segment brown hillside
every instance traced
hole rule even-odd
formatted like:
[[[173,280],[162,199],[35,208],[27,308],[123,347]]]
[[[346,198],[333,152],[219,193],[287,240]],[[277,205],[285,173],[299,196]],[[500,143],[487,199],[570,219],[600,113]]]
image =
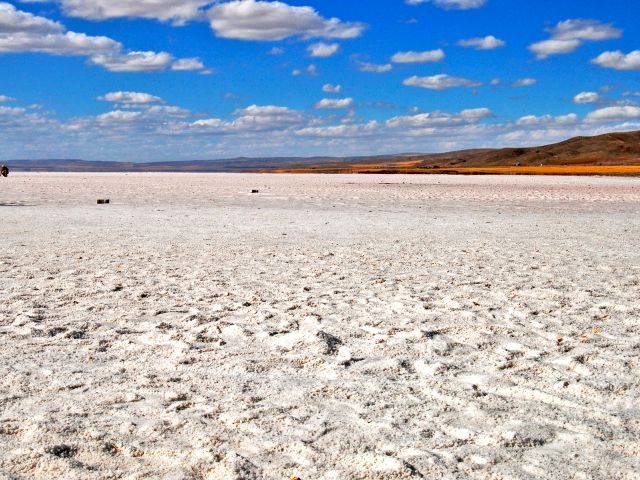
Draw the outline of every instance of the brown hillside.
[[[558,143],[544,146],[523,148],[482,149],[468,150],[436,154],[414,154],[398,156],[391,155],[373,158],[362,157],[351,161],[333,161],[314,164],[284,165],[279,168],[262,170],[271,172],[324,173],[415,173],[470,174],[542,174],[565,175],[640,175],[640,130],[639,132],[613,133],[592,137],[577,137]]]
[[[596,165],[625,165],[640,164],[640,132],[612,133],[594,137],[577,137],[555,144],[545,146],[525,148],[508,148],[493,150],[485,150],[466,153],[460,152],[442,156],[438,158],[422,157],[415,167],[429,167],[439,163],[443,166],[472,167],[523,166]]]
[[[596,175],[640,175],[640,131],[625,133],[613,133],[592,137],[576,137],[553,145],[525,148],[479,149],[433,154],[409,153],[405,154],[357,157],[319,157],[237,158],[214,160],[169,161],[148,163],[112,162],[54,159],[46,160],[15,160],[6,162],[12,171],[61,172],[67,171],[82,172],[218,172],[319,173],[372,173],[511,174]]]

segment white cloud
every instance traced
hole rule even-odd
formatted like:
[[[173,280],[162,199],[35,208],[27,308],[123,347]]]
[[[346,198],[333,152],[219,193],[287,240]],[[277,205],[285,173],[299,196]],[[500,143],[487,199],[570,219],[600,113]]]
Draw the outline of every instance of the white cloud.
[[[323,42],[319,42],[308,46],[307,50],[311,57],[320,57],[324,58],[332,56],[338,52],[340,47],[337,43],[328,44]]]
[[[574,97],[573,102],[577,104],[584,104],[597,103],[601,98],[599,94],[595,92],[581,92]]]
[[[214,118],[197,120],[191,123],[191,127],[214,133],[235,133],[265,131],[273,131],[280,130],[292,127],[303,127],[307,122],[307,115],[301,112],[280,106],[259,106],[254,104],[246,108],[237,110],[233,113],[238,118],[230,121]]]
[[[458,41],[457,45],[465,47],[472,47],[478,50],[490,50],[500,48],[505,46],[506,42],[492,35],[484,37],[479,37],[463,40]]]
[[[17,10],[14,6],[8,3],[2,2],[0,5],[0,33],[4,35],[14,33],[52,34],[64,32],[64,27],[59,23],[42,17],[36,16],[30,13]]]
[[[622,31],[618,29],[614,28],[612,24],[604,24],[598,20],[580,19],[573,19],[560,22],[550,31],[553,38],[563,40],[601,41],[611,39],[616,39],[622,37]]]
[[[342,90],[342,86],[338,84],[334,85],[329,84],[325,84],[322,88],[322,91],[326,93],[341,93]]]
[[[404,64],[424,63],[431,62],[439,62],[445,58],[445,52],[441,49],[435,49],[437,50],[423,51],[416,51],[398,52],[391,57],[391,62],[395,63]]]
[[[304,69],[305,70],[295,69],[292,71],[292,75],[297,76],[307,73],[305,74],[312,76],[317,76],[318,72],[317,68],[315,64],[311,64]]]
[[[636,50],[626,54],[621,51],[611,51],[605,52],[592,60],[592,63],[596,64],[602,67],[618,70],[640,70],[640,50]]]
[[[563,40],[551,39],[532,44],[529,46],[529,50],[536,54],[538,59],[545,59],[552,55],[572,53],[574,51],[583,43],[578,40]]]
[[[100,36],[98,37],[89,36],[82,33],[69,32],[63,33],[52,33],[46,34],[27,32],[17,32],[6,34],[0,32],[0,52],[8,53],[11,52],[15,53],[32,52],[45,53],[55,55],[66,55],[81,56],[90,55],[103,52],[115,52],[122,48],[121,44],[109,38]]]
[[[201,60],[197,58],[185,58],[177,60],[171,65],[171,69],[175,71],[196,71],[205,69],[205,67]]]
[[[153,116],[162,117],[168,117],[183,118],[188,117],[192,113],[188,110],[177,106],[169,105],[144,105],[140,107],[144,109],[144,114],[149,117]]]
[[[501,84],[502,82],[503,81],[499,78],[495,78],[490,81],[490,85],[495,86],[497,86]]]
[[[451,113],[438,111],[418,114],[411,116],[402,116],[394,117],[386,121],[386,125],[391,128],[414,128],[437,127],[444,127],[457,126],[465,124],[472,124],[493,116],[491,110],[487,108],[480,108],[476,109],[470,109],[464,110],[458,113]]]
[[[417,5],[425,3],[431,2],[438,6],[442,8],[449,9],[459,9],[461,10],[478,8],[482,7],[486,2],[488,0],[406,0],[406,3],[410,5]]]
[[[522,78],[512,82],[511,86],[514,87],[524,87],[533,86],[533,85],[537,84],[537,80],[533,78]]]
[[[640,106],[615,106],[613,107],[607,107],[590,112],[587,116],[587,121],[592,122],[599,122],[616,121],[638,119],[640,118]]]
[[[0,115],[5,116],[9,116],[20,115],[26,113],[26,111],[24,108],[16,107],[4,107],[0,106]]]
[[[131,122],[138,119],[142,116],[142,112],[136,111],[131,111],[115,110],[97,116],[96,118],[98,122],[103,123],[110,123]]]
[[[345,125],[318,127],[309,127],[295,131],[295,135],[305,137],[319,137],[326,138],[349,137],[354,137],[372,135],[378,131],[379,124],[375,121],[371,121],[365,124]]]
[[[567,125],[576,124],[579,120],[578,116],[572,113],[570,114],[558,116],[546,115],[541,116],[529,115],[520,118],[515,122],[519,126],[531,126],[554,125]]]
[[[99,115],[95,117],[88,117],[75,119],[65,125],[65,129],[73,131],[94,131],[99,134],[103,132],[108,133],[103,129],[107,127],[112,128],[114,132],[155,132],[165,124],[193,115],[190,111],[176,106],[141,103],[135,104],[124,104],[122,108],[116,109]],[[124,93],[125,98],[129,92],[113,92],[117,93]]]
[[[433,75],[435,76],[423,77],[413,76],[404,80],[403,84],[407,86],[411,86],[434,90],[441,90],[458,87],[466,87],[468,88],[481,86],[482,83],[465,78],[450,76],[445,74]]]
[[[150,160],[154,159],[221,158],[236,156],[285,156],[294,151],[301,155],[360,155],[410,151],[424,152],[500,146],[516,142],[521,146],[541,145],[573,136],[640,129],[640,107],[628,105],[594,111],[586,121],[575,115],[525,115],[518,120],[500,120],[487,108],[473,108],[454,113],[436,111],[428,113],[393,117],[381,122],[359,120],[352,109],[343,115],[316,115],[276,105],[252,105],[232,112],[229,118],[203,118],[188,110],[158,102],[136,103],[131,101],[146,101],[147,97],[141,92],[112,92],[109,96],[117,107],[100,115],[77,118],[64,122],[47,117],[48,113],[32,113],[26,108],[0,107],[0,124],[3,134],[3,150],[8,157],[20,153],[31,156],[68,158],[72,155],[90,159]]]
[[[282,106],[272,106],[274,105],[261,106],[254,104],[243,109],[237,109],[234,113],[242,117],[263,118],[276,119],[274,118],[299,119],[303,115],[301,112]]]
[[[64,26],[48,19],[17,10],[15,7],[5,2],[0,2],[0,53],[14,53],[25,52],[44,53],[52,55],[79,56],[88,56],[90,63],[102,66],[108,70],[115,72],[148,72],[168,69],[174,57],[165,52],[125,52],[122,44],[110,38],[102,36],[90,36],[85,34],[64,30]],[[185,59],[177,61],[174,65],[180,66],[182,62],[186,62],[193,66],[196,59]]]
[[[358,66],[359,70],[363,72],[376,73],[385,73],[391,71],[394,67],[390,64],[376,64],[364,62],[358,62]]]
[[[30,143],[33,139],[34,132],[45,132],[50,131],[53,123],[46,115],[42,115],[38,113],[29,112],[27,108],[17,107],[10,107],[0,106],[0,124],[3,134],[3,154],[6,154],[8,143],[12,135],[18,135],[18,139],[19,151],[22,152]]]
[[[97,100],[115,103],[141,104],[160,103],[164,102],[161,98],[147,93],[126,91],[109,92],[103,96],[97,98]]]
[[[2,103],[9,102],[14,100],[13,98],[5,95],[0,95],[0,103]]]
[[[314,105],[314,108],[319,109],[343,109],[352,107],[355,101],[351,98],[345,98],[343,99],[323,99],[318,102]]]
[[[156,19],[165,21],[170,20],[181,23],[187,20],[198,18],[202,13],[201,8],[211,3],[211,0],[58,0],[62,5],[64,11],[67,15],[95,20],[101,20],[119,17],[138,17]]]
[[[538,59],[545,59],[552,55],[572,53],[586,41],[599,41],[618,38],[622,37],[622,31],[618,29],[614,28],[612,24],[605,24],[597,20],[583,19],[571,19],[565,21],[559,22],[554,28],[546,30],[550,33],[550,39],[534,43],[529,46],[529,50],[536,54]]]
[[[173,59],[171,55],[165,52],[159,52],[145,51],[137,52],[135,51],[124,54],[102,54],[91,57],[90,62],[103,67],[112,72],[152,72],[165,70],[172,63]]]
[[[208,14],[212,28],[219,37],[246,40],[273,41],[296,36],[304,38],[312,38],[316,37],[345,39],[359,37],[365,28],[363,24],[357,23],[343,22],[336,18],[326,19],[319,15],[314,8],[306,6],[301,7],[289,5],[279,1],[236,0],[217,4],[209,10]]]

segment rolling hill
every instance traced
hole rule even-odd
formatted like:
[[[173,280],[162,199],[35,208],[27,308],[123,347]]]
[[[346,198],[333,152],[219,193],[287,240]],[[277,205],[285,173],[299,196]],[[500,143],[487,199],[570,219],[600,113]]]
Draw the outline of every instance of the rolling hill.
[[[432,154],[407,154],[355,157],[306,157],[238,158],[214,160],[154,162],[150,163],[88,161],[60,159],[6,161],[7,165],[14,171],[47,172],[252,172],[293,173],[444,173],[467,174],[497,173],[550,174],[591,174],[640,175],[640,131],[623,133],[612,133],[591,137],[577,137],[555,144],[524,148],[478,149]]]

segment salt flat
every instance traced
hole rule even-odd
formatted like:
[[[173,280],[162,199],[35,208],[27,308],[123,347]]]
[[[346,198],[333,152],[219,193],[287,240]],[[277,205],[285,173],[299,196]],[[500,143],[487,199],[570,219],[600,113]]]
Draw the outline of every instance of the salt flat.
[[[138,174],[15,174],[0,181],[0,479],[287,479],[294,475],[304,479],[636,479],[640,468],[640,249],[640,180],[616,178]],[[111,205],[96,205],[96,198],[111,198]]]

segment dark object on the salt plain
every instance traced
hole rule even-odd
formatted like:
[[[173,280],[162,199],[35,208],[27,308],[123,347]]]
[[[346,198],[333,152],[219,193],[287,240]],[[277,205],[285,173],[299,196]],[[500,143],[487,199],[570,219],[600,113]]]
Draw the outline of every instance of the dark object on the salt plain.
[[[77,454],[77,448],[69,445],[61,444],[63,445],[57,445],[45,448],[45,453],[53,455],[60,458],[71,458]]]
[[[97,204],[108,204],[110,203],[110,199],[98,199],[97,202]]]
[[[9,174],[9,168],[3,165],[0,168],[0,175],[3,177],[7,177]]]
[[[258,191],[260,190],[254,189],[251,191],[252,194],[256,194],[260,192]]]

